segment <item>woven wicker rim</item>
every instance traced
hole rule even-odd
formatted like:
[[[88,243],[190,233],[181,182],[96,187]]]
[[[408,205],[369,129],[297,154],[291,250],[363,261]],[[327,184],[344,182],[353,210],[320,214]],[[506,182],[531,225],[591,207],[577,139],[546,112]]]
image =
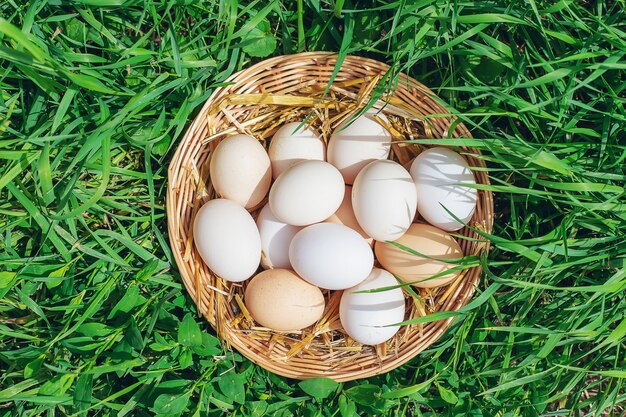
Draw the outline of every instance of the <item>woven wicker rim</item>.
[[[318,324],[297,334],[281,334],[256,327],[245,310],[242,300],[245,284],[231,284],[213,275],[203,263],[193,245],[192,226],[193,217],[202,204],[215,196],[208,174],[208,160],[217,143],[228,133],[247,133],[259,138],[271,138],[271,129],[262,132],[255,128],[255,106],[247,106],[229,98],[255,93],[305,96],[304,90],[327,85],[338,57],[333,53],[312,52],[267,59],[231,76],[227,81],[233,84],[215,90],[186,132],[170,164],[167,197],[168,228],[171,247],[184,284],[200,311],[217,331],[219,337],[255,363],[272,372],[291,378],[304,379],[323,376],[340,381],[359,379],[383,373],[402,365],[432,344],[449,328],[454,318],[416,325],[404,326],[391,341],[375,347],[363,346],[347,337],[339,327],[337,314],[340,292],[326,293],[327,304],[325,316]],[[471,137],[470,133],[462,123],[455,123],[452,134],[447,133],[454,118],[444,115],[450,113],[441,105],[433,92],[420,83],[401,73],[393,96],[395,102],[410,110],[415,117],[407,124],[421,122],[432,137]],[[426,294],[433,306],[417,305],[408,296],[406,318],[415,317],[427,311],[454,311],[466,305],[472,297],[481,275],[481,267],[475,267],[468,270],[451,285]],[[363,82],[386,73],[390,67],[378,61],[355,56],[347,56],[334,81],[345,100],[359,101]],[[490,233],[493,221],[493,200],[490,192],[479,190],[477,209],[469,225]],[[465,228],[457,233],[470,239],[458,239],[465,254],[477,254],[488,251],[488,245],[471,229]],[[473,172],[478,183],[489,184],[485,163],[475,156],[481,152],[470,148],[462,148],[465,157],[471,166],[482,168]],[[419,152],[419,146],[402,146],[394,144],[392,152],[401,164]],[[424,116],[438,114],[424,122]],[[276,106],[279,112],[289,106]]]

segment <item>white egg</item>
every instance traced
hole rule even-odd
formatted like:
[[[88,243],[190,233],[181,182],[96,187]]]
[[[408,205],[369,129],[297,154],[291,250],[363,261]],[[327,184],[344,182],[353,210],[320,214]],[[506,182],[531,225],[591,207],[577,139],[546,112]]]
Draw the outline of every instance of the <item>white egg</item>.
[[[258,268],[261,255],[261,241],[257,227],[252,217],[243,207],[232,201],[224,199],[214,199],[202,206],[196,215],[193,227],[193,237],[196,248],[206,264],[215,274],[228,281],[241,282],[252,276]]]
[[[269,157],[271,161],[273,178],[275,179],[287,169],[296,163],[303,160],[316,160],[325,161],[326,157],[326,151],[324,142],[316,131],[310,127],[304,126],[300,127],[301,122],[285,123],[273,136],[268,151]]]
[[[341,204],[344,194],[344,184],[341,175],[336,168],[326,162],[312,160],[299,162],[282,173],[275,182],[270,191],[269,202],[272,212],[277,219],[285,223],[296,226],[303,226],[323,221],[334,213]]]
[[[390,339],[399,331],[400,326],[389,326],[404,321],[405,301],[401,287],[379,292],[354,294],[355,291],[370,290],[399,285],[392,273],[375,267],[365,281],[343,292],[340,304],[340,320],[344,329],[352,339],[367,345],[377,345]]]
[[[258,140],[246,135],[240,134],[223,139],[218,145],[211,156],[210,165],[210,178],[215,189],[220,196],[233,201],[247,208],[255,207],[265,198],[271,183],[271,164],[267,153]]]
[[[368,235],[379,241],[395,240],[404,234],[414,219],[416,210],[417,199],[415,186],[408,171],[396,162],[388,160],[373,161],[365,167],[356,178],[352,191],[352,201],[354,212],[359,224]]]
[[[415,184],[417,192],[417,209],[421,216],[431,224],[446,231],[453,231],[461,229],[472,217],[475,210],[477,198],[477,190],[463,185],[464,184],[472,185],[476,184],[473,174],[464,158],[456,152],[444,147],[437,147],[426,150],[416,157],[411,166],[410,172]],[[458,221],[445,210],[447,209],[463,222]]]
[[[269,204],[266,204],[259,214],[256,221],[261,240],[261,246],[265,257],[261,259],[261,264],[264,269],[275,268],[291,269],[291,264],[289,260],[289,246],[293,237],[303,227],[294,226],[283,223],[276,218],[271,211]]]
[[[379,123],[374,118],[375,112],[371,111],[360,116],[349,125],[343,124],[336,128],[329,141],[327,154],[329,162],[340,170],[346,184],[352,184],[360,170],[374,160],[383,160],[388,158],[391,147],[391,134]],[[380,116],[385,119],[381,112]]]
[[[303,278],[312,284],[324,289],[339,290],[351,287],[361,282],[368,276],[372,269],[374,260],[372,249],[364,238],[355,231],[344,225],[332,223],[319,223],[307,227],[296,234],[292,240],[289,251],[289,257],[294,270]]]

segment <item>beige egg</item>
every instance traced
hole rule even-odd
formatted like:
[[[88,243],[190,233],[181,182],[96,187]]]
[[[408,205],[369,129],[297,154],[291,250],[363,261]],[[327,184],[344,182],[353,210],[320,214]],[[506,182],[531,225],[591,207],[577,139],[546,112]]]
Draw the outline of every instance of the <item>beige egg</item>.
[[[265,327],[280,331],[290,331],[299,330],[314,324],[322,317],[325,307],[325,299],[320,289],[300,278],[295,272],[285,269],[272,269],[261,272],[250,281],[246,289],[244,299],[246,307],[256,322]]]
[[[374,241],[360,226],[354,214],[352,203],[352,186],[345,186],[345,191],[343,200],[340,206],[335,213],[325,220],[325,222],[335,223],[344,225],[356,231],[372,246]]]
[[[271,163],[267,153],[259,141],[247,135],[239,134],[227,138],[221,141],[214,151],[210,161],[210,178],[215,189],[220,196],[233,201],[248,209],[255,207],[263,200],[269,189],[272,178]]]
[[[427,288],[437,287],[446,285],[453,281],[460,273],[460,270],[437,278],[428,279],[434,275],[444,273],[457,265],[413,254],[390,243],[377,241],[375,245],[375,253],[379,262],[384,268],[404,281],[409,282],[416,287]],[[453,237],[444,231],[428,224],[412,224],[404,235],[395,241],[400,244],[414,251],[433,258],[451,260],[457,260],[463,257],[462,249]]]

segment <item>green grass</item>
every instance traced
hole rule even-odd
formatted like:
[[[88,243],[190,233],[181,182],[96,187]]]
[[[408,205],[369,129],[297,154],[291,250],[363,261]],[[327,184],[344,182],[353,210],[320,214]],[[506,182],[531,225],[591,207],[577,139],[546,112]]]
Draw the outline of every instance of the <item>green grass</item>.
[[[625,408],[626,348],[626,110],[626,4],[622,1],[580,2],[571,1],[455,2],[418,1],[328,2],[318,0],[233,2],[88,0],[5,1],[0,2],[0,138],[0,416],[31,416],[264,415],[347,416],[353,413],[410,416],[619,416]],[[165,210],[166,166],[182,134],[212,90],[229,75],[269,55],[287,54],[305,50],[328,50],[377,58],[433,87],[452,112],[469,127],[478,141],[449,140],[450,146],[468,143],[483,149],[495,193],[496,217],[491,250],[477,297],[436,344],[408,364],[383,376],[342,384],[319,380],[303,383],[274,376],[221,346],[207,323],[197,317],[194,305],[183,289],[167,243]]]

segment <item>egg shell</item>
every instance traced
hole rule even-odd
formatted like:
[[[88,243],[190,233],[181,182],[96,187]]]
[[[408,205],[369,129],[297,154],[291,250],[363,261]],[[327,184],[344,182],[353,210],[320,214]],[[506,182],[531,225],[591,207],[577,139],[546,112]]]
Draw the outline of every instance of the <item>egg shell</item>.
[[[282,126],[273,136],[269,146],[268,152],[272,167],[272,173],[274,180],[287,169],[296,163],[305,160],[316,160],[325,161],[326,157],[326,146],[316,130],[310,127],[304,126],[299,128],[302,122],[292,122]]]
[[[413,158],[401,165],[409,172],[410,170],[411,164],[412,164],[415,158]],[[417,209],[414,218],[412,222],[415,223],[417,223],[420,219],[420,215],[418,210]]]
[[[304,281],[292,271],[284,269],[273,269],[264,271],[255,276],[248,284],[245,292],[244,299],[246,307],[256,322],[267,328],[280,331],[290,331],[299,330],[314,324],[322,317],[325,306],[325,299],[320,289]]]
[[[213,153],[210,162],[210,178],[215,189],[221,197],[232,200],[246,208],[256,207],[265,197],[269,189],[272,177],[270,160],[263,146],[255,139],[247,135],[239,134],[225,138],[219,143]]]
[[[285,223],[296,226],[303,226],[323,221],[335,212],[342,202],[344,194],[344,184],[341,175],[336,168],[326,162],[313,160],[299,162],[281,174],[275,182],[270,191],[269,202],[272,212],[277,219]]]
[[[346,122],[337,127],[329,139],[327,154],[328,162],[338,168],[342,175],[346,184],[352,184],[360,171],[369,163],[375,160],[388,159],[391,147],[391,133],[374,119],[375,112],[368,112],[355,119],[352,123]]]
[[[426,150],[416,157],[411,166],[410,173],[415,183],[418,197],[417,206],[420,215],[431,224],[447,231],[453,231],[461,229],[464,225],[470,221],[475,210],[477,199],[477,189],[461,185],[464,184],[475,185],[476,182],[468,164],[462,156],[448,148],[438,147]],[[463,222],[456,221],[444,208],[446,208]]]
[[[379,292],[354,294],[355,291],[370,290],[399,285],[393,275],[384,269],[374,268],[368,277],[361,283],[343,292],[340,304],[340,320],[344,329],[352,339],[367,345],[377,345],[390,339],[399,331],[400,326],[388,326],[403,321],[405,312],[405,299],[401,288],[396,288]]]
[[[359,224],[366,234],[379,241],[396,240],[409,228],[415,216],[417,199],[415,186],[409,173],[398,162],[387,160],[373,161],[365,167],[358,175],[352,189],[352,201],[354,212]]]
[[[347,185],[345,188],[344,198],[340,206],[335,213],[325,220],[326,222],[342,224],[356,231],[372,246],[374,241],[360,226],[354,214],[352,203],[352,187]]]
[[[372,269],[374,260],[372,250],[365,239],[355,231],[344,225],[332,223],[319,223],[307,227],[296,234],[292,240],[289,251],[289,257],[294,270],[303,278],[312,284],[324,289],[337,290],[351,287],[366,279]]]
[[[460,271],[453,272],[437,278],[428,279],[437,274],[444,273],[457,265],[413,254],[402,249],[390,243],[382,242],[375,242],[375,251],[377,259],[384,268],[404,281],[410,283],[416,287],[429,288],[447,285],[459,275]],[[458,260],[463,257],[462,249],[454,238],[446,232],[431,225],[425,224],[412,224],[406,233],[395,242],[426,256],[433,258],[449,260]]]
[[[291,264],[289,260],[289,246],[293,237],[302,227],[289,225],[278,220],[271,211],[269,204],[266,204],[260,212],[256,221],[261,240],[261,245],[264,255],[261,259],[261,264],[264,269],[273,268],[282,268],[291,269]]]
[[[195,217],[193,227],[193,240],[200,255],[208,267],[216,274],[222,278],[234,282],[241,282],[252,276],[258,268],[261,255],[261,241],[258,230],[253,218],[243,207],[232,201],[224,199],[214,199],[203,205],[198,211]]]

